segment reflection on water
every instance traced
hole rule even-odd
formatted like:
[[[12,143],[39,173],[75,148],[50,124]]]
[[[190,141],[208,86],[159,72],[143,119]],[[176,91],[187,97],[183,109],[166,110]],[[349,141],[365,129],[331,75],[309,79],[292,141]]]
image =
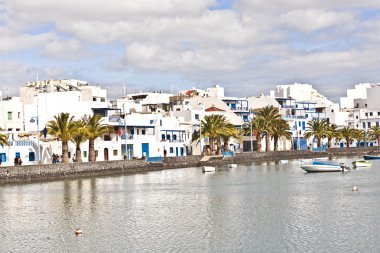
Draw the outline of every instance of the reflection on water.
[[[372,167],[355,170],[345,173],[331,173],[309,174],[302,171],[299,165],[308,161],[292,160],[275,162],[261,162],[240,165],[229,170],[227,164],[219,167],[217,173],[203,174],[200,168],[194,168],[160,171],[137,175],[93,178],[34,184],[0,186],[1,229],[0,234],[0,252],[380,252],[380,222],[380,162],[375,161]],[[75,228],[82,228],[84,234],[80,237],[75,237]],[[355,158],[338,158],[339,161],[352,162]],[[358,193],[351,190],[353,185],[360,187]]]

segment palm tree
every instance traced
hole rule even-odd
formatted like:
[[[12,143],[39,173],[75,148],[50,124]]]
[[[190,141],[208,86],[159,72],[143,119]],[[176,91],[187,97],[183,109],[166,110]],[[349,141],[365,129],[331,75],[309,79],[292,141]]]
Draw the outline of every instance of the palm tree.
[[[272,128],[276,121],[280,119],[281,119],[281,115],[279,114],[278,109],[273,106],[268,106],[261,108],[256,117],[262,119],[263,127],[263,132],[265,133],[266,141],[266,151],[270,151],[270,145],[271,135],[273,131]]]
[[[340,130],[341,137],[345,139],[346,141],[346,147],[349,147],[350,143],[353,139],[353,138],[355,131],[354,129],[348,126],[344,126],[346,127],[342,127]]]
[[[290,131],[290,127],[286,120],[282,119],[278,119],[280,120],[275,121],[272,127],[272,136],[274,140],[274,151],[277,151],[278,149],[278,141],[281,137],[285,137],[287,140],[291,140],[292,135]]]
[[[328,123],[327,127],[326,136],[328,139],[328,148],[331,148],[331,143],[333,138],[339,139],[340,137],[339,125],[333,124]]]
[[[211,151],[215,151],[214,144],[215,146],[215,141],[217,141],[217,146],[218,150],[220,149],[222,136],[229,131],[230,131],[232,125],[228,123],[225,116],[217,114],[212,114],[214,115],[206,115],[202,121],[201,122],[201,132],[202,136],[200,136],[200,131],[199,131],[193,136],[192,141],[199,141],[202,139],[200,138],[208,137]]]
[[[369,130],[369,134],[372,139],[376,139],[377,141],[377,145],[380,146],[380,127],[378,126],[372,126]]]
[[[304,136],[305,138],[309,138],[313,136],[316,138],[317,138],[317,146],[320,147],[321,147],[321,140],[326,137],[327,129],[328,122],[324,119],[314,119],[310,121],[306,124],[308,125],[307,130]]]
[[[87,139],[88,141],[88,132],[83,119],[74,122],[75,125],[71,140],[76,146],[75,159],[76,162],[82,162],[82,157],[80,145],[86,141]]]
[[[230,123],[227,123],[225,126],[224,132],[221,136],[223,140],[224,146],[224,151],[228,151],[229,149],[228,143],[229,143],[230,138],[240,139],[240,134],[239,130],[235,128],[235,126]]]
[[[0,133],[0,145],[3,147],[5,145],[9,146],[8,139],[7,135]],[[0,128],[0,132],[4,130]]]
[[[95,114],[90,117],[85,116],[83,119],[84,120],[87,131],[89,143],[89,162],[96,161],[96,158],[94,145],[95,139],[107,133],[111,133],[115,130],[113,128],[109,126],[102,123],[102,116],[98,114]]]
[[[47,125],[48,129],[48,133],[57,137],[62,141],[62,162],[67,164],[68,160],[68,142],[72,137],[72,135],[75,129],[74,117],[72,115],[71,118],[69,113],[61,113],[55,116],[54,115],[54,120],[49,121]]]
[[[242,133],[244,136],[248,136],[251,134],[251,130],[254,132],[252,133],[255,137],[257,144],[257,151],[260,152],[262,151],[262,145],[261,143],[262,139],[262,135],[264,127],[264,121],[262,118],[256,117],[252,119],[250,124],[248,124],[243,127]],[[252,130],[251,128],[252,125]]]
[[[360,142],[361,144],[361,140],[364,140],[365,134],[364,130],[356,129],[353,130],[353,135],[352,135],[354,139],[356,139],[358,142],[358,147],[361,147]],[[364,142],[364,146],[366,145]]]

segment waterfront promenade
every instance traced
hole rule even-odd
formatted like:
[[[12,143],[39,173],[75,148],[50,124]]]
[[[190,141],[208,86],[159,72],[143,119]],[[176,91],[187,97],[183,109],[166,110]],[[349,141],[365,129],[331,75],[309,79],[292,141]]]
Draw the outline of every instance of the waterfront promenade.
[[[368,153],[368,152],[378,150],[378,147],[367,147],[365,148],[352,148],[328,149],[324,152],[302,151],[293,150],[289,151],[255,152],[238,153],[233,157],[212,157],[207,161],[201,161],[201,156],[190,156],[165,158],[162,163],[149,163],[144,160],[130,160],[106,161],[79,163],[66,163],[33,165],[23,166],[0,167],[0,184],[9,183],[55,180],[67,178],[75,178],[82,177],[141,173],[158,170],[181,168],[196,167],[204,165],[219,165],[229,163],[246,163],[267,160],[271,161],[291,159],[296,159],[332,156],[356,156]]]

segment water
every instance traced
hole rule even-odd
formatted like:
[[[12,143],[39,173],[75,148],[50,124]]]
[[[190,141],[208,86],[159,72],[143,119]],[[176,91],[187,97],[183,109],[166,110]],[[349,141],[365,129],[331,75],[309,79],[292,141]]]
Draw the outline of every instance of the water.
[[[18,185],[0,186],[0,252],[380,252],[380,161],[374,161],[373,167],[360,169],[346,173],[329,173],[309,174],[302,171],[298,159],[284,164],[266,163],[252,163],[232,169],[223,166],[214,174],[203,174],[200,168],[191,168],[152,172],[145,174],[85,179]],[[74,231],[79,227],[83,229],[83,236],[76,237]],[[348,163],[360,157],[338,158]],[[359,192],[352,192],[352,186],[358,186]]]

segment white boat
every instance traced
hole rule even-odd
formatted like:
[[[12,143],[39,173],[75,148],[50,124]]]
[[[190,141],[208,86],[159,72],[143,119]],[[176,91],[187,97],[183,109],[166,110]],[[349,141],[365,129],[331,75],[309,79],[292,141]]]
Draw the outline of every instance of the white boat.
[[[211,166],[202,166],[202,172],[215,172],[215,167]]]
[[[350,168],[342,164],[334,164],[323,162],[314,161],[312,164],[306,164],[301,166],[302,169],[308,172],[343,172],[345,168],[346,169],[348,170]]]
[[[237,168],[237,164],[228,164],[228,168]]]
[[[319,157],[315,158],[315,160],[327,160],[330,158],[328,157]]]
[[[369,167],[373,164],[371,162],[363,160],[359,160],[352,162],[354,168],[361,167]]]

